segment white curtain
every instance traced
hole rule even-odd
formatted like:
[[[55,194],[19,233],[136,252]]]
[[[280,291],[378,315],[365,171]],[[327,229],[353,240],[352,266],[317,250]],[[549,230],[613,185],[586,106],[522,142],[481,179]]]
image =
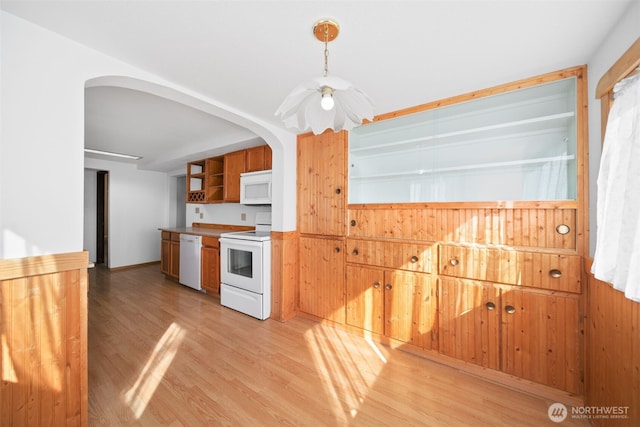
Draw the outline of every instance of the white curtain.
[[[614,288],[624,292],[627,298],[640,302],[640,75],[620,81],[614,88],[614,102],[608,119],[599,173],[597,181],[597,240],[592,272],[597,279],[613,284]]]

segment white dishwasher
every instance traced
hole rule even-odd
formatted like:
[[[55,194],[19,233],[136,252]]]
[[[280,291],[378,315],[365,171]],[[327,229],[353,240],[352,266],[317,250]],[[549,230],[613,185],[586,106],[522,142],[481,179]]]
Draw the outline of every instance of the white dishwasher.
[[[200,236],[185,234],[180,234],[179,283],[188,286],[197,290],[202,290],[201,283],[201,255],[202,237]]]

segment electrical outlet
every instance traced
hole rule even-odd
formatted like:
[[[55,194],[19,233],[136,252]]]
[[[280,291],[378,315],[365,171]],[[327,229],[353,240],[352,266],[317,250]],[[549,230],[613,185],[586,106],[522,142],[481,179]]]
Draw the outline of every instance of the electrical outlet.
[[[203,213],[200,213],[200,219],[203,219]]]
[[[195,212],[196,214],[200,213],[200,208],[198,207],[195,208]]]
[[[241,219],[242,221],[246,221],[246,213],[241,213]]]

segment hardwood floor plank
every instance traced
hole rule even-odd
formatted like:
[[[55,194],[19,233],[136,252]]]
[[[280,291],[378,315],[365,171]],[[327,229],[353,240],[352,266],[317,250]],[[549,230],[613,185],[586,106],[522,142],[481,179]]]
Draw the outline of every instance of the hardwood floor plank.
[[[219,299],[193,290],[166,279],[155,264],[111,272],[98,266],[90,271],[89,313],[89,425],[94,426],[324,426],[372,426],[393,425],[438,426],[553,425],[547,416],[548,401],[488,382],[457,370],[305,318],[294,318],[284,323],[271,320],[261,321],[220,306]],[[587,421],[568,419],[563,424],[570,426],[588,426]]]

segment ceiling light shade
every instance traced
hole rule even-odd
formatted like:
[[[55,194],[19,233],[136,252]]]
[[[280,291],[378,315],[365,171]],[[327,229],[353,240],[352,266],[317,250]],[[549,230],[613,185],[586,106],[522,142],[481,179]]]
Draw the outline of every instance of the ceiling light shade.
[[[373,109],[372,102],[368,96],[356,88],[349,82],[337,77],[328,75],[328,56],[327,43],[337,37],[339,30],[338,24],[330,20],[319,20],[314,26],[314,33],[317,38],[325,43],[325,67],[323,76],[300,84],[290,93],[277,110],[275,114],[280,116],[286,126],[296,128],[301,131],[311,130],[315,134],[319,134],[328,129],[335,131],[349,130],[367,120],[373,120]]]

